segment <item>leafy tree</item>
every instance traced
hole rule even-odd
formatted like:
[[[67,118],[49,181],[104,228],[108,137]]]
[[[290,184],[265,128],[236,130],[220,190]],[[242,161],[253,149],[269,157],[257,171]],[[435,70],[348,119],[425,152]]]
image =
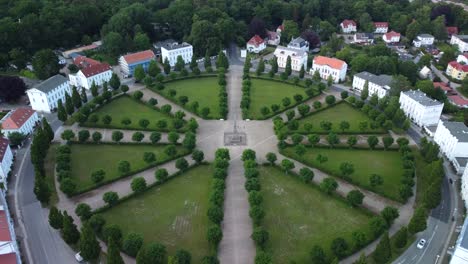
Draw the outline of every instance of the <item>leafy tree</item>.
[[[109,206],[113,206],[116,205],[119,199],[119,196],[117,192],[111,191],[107,191],[109,192],[104,193],[103,197],[103,201],[109,205]]]
[[[168,171],[164,168],[161,168],[155,171],[155,176],[158,182],[165,182],[169,175]]]
[[[343,133],[344,133],[344,131],[349,129],[350,127],[350,125],[348,121],[341,121],[339,125],[339,126]]]
[[[49,212],[49,225],[55,229],[61,229],[63,226],[63,216],[60,210],[56,209],[58,208],[54,206],[52,206]]]
[[[340,164],[340,170],[343,176],[347,177],[353,173],[354,171],[354,165],[351,163],[348,162],[344,162]]]
[[[272,262],[272,258],[269,253],[268,253],[264,251],[258,251],[255,257],[255,264],[271,264]]]
[[[327,258],[324,251],[322,247],[318,245],[314,245],[310,253],[310,260],[315,264],[328,264]]]
[[[129,255],[130,256],[135,257],[142,246],[143,244],[143,237],[141,234],[133,233],[129,233],[124,237],[122,245],[122,251]]]
[[[306,167],[304,167],[300,169],[299,174],[304,183],[308,183],[312,180],[314,176],[314,172],[308,168]]]
[[[357,144],[357,137],[355,136],[349,136],[347,140],[347,143],[351,149],[353,147]]]
[[[175,264],[190,264],[192,258],[190,252],[187,252],[189,251],[182,249],[180,249],[176,251],[174,261],[175,259]]]
[[[283,159],[281,162],[281,167],[286,171],[284,172],[289,173],[293,168],[294,170],[295,166],[293,162],[287,159]]]
[[[275,57],[273,57],[270,62],[271,68],[271,73],[272,71],[275,75],[278,71],[278,65],[277,58]]]
[[[84,203],[79,203],[81,204],[78,204],[75,210],[76,215],[79,216],[82,221],[84,221],[90,218],[92,214],[91,208],[88,204]]]
[[[354,245],[356,249],[359,249],[366,245],[367,241],[367,238],[365,233],[361,231],[356,231],[352,233],[352,239],[354,243]]]
[[[369,146],[372,150],[376,148],[375,147],[378,143],[379,141],[377,137],[372,135],[367,138],[367,142]]]
[[[328,161],[328,157],[320,154],[318,154],[316,158],[317,161],[321,164]]]
[[[62,132],[61,137],[63,140],[70,141],[74,138],[75,138],[75,134],[72,130],[68,129]]]
[[[151,60],[148,68],[148,75],[154,78],[160,73],[160,69],[155,60]]]
[[[291,65],[291,58],[292,57],[288,56],[286,61],[285,72],[287,76],[290,76],[292,72]]]
[[[176,71],[180,71],[184,68],[185,64],[184,60],[183,60],[182,56],[178,55],[180,56],[177,56],[176,61],[176,65],[175,63],[174,70]]]
[[[85,223],[82,228],[81,231],[81,235],[79,243],[80,254],[84,260],[88,261],[89,260],[93,260],[98,258],[101,251],[101,248],[93,230],[89,224]]]
[[[23,140],[28,136],[24,134],[19,132],[12,132],[8,134],[8,138],[10,142],[9,142],[11,146],[17,146],[21,144],[22,144]]]
[[[377,246],[374,252],[373,256],[374,260],[378,263],[385,263],[389,261],[391,257],[391,247],[388,232],[386,232]]]
[[[103,119],[102,117],[102,122],[106,125],[110,124],[112,121],[112,117],[109,115],[104,115]]]
[[[349,192],[346,197],[347,201],[354,207],[358,206],[362,204],[364,198],[364,194],[361,191],[357,190],[353,190]]]
[[[338,184],[335,179],[331,178],[325,178],[320,184],[320,189],[325,192],[325,193],[330,194],[338,188]]]
[[[272,165],[274,165],[277,159],[277,157],[275,153],[270,152],[266,154],[266,158],[268,162]]]
[[[120,161],[118,165],[118,170],[121,174],[122,175],[126,174],[126,173],[130,172],[130,163],[127,161]]]
[[[306,104],[303,104],[298,106],[298,110],[301,116],[303,117],[307,115],[310,111],[310,106]]]
[[[125,94],[128,92],[129,88],[127,85],[121,85],[120,90],[121,88],[121,91]]]
[[[150,135],[150,139],[152,143],[152,144],[156,144],[160,141],[161,137],[161,133],[157,132],[152,132]]]
[[[74,108],[74,107],[72,99],[68,94],[69,93],[65,93],[65,109],[68,115],[74,114],[73,113],[75,109]]]
[[[88,222],[96,233],[100,233],[105,223],[105,219],[99,214],[93,214],[89,220],[88,221]]]
[[[380,175],[376,174],[372,174],[369,179],[371,187],[375,188],[376,187],[382,185],[384,181],[382,177]]]
[[[171,69],[171,67],[168,59],[167,56],[164,60],[163,65],[163,69],[165,74],[168,75],[170,73]]]
[[[403,227],[395,233],[394,238],[393,236],[394,245],[395,247],[400,249],[404,247],[407,243],[408,232],[407,227]]]
[[[63,122],[65,122],[66,121],[68,116],[67,115],[66,111],[64,107],[61,99],[59,99],[57,103],[57,115],[59,120]]]
[[[223,236],[222,231],[219,225],[213,225],[207,229],[207,238],[209,243],[214,247],[216,247],[219,243],[221,241],[222,237]]]
[[[120,142],[123,138],[123,133],[120,131],[113,131],[112,134],[112,140],[115,142]]]
[[[347,242],[343,238],[339,237],[337,238],[336,238],[332,241],[331,248],[332,252],[339,258],[341,258],[345,255],[348,248],[348,246]]]
[[[57,57],[51,49],[44,49],[36,52],[33,57],[32,62],[32,67],[33,65],[35,75],[40,79],[44,80],[50,77],[59,72],[60,68]]]
[[[106,263],[109,264],[124,264],[124,262],[121,256],[120,255],[120,251],[118,247],[118,245],[114,239],[115,238],[110,238],[108,241],[108,246]]]
[[[176,168],[180,170],[181,171],[185,171],[188,167],[189,165],[186,159],[184,158],[180,158],[176,160]]]
[[[75,108],[77,108],[77,109],[81,107],[82,103],[80,95],[78,92],[77,88],[74,86],[73,85],[72,92],[72,102]]]
[[[141,132],[137,131],[138,132],[133,133],[132,138],[133,141],[140,142],[143,140],[144,136],[145,135]]]
[[[308,136],[308,140],[311,146],[315,146],[319,143],[320,139],[320,136],[316,134],[309,134]]]
[[[329,144],[331,147],[335,146],[335,145],[340,143],[339,137],[335,133],[331,132],[327,135],[327,140]]]
[[[137,263],[142,264],[165,264],[166,256],[167,252],[165,246],[159,243],[152,242],[145,246],[146,247],[141,248],[137,255],[136,259]]]
[[[136,67],[134,71],[134,77],[136,82],[139,82],[143,80],[145,76],[145,72],[142,66],[140,65]]]
[[[264,247],[269,238],[269,234],[268,231],[261,227],[255,227],[253,232],[251,236],[252,238],[258,247],[259,246],[260,248],[264,248]]]
[[[197,164],[201,163],[204,159],[204,155],[203,151],[199,150],[194,150],[192,153],[192,158]]]
[[[369,83],[366,79],[366,81],[364,85],[362,92],[361,90],[361,94],[360,96],[361,100],[365,101],[369,96],[369,92],[368,85],[369,87]]]
[[[95,132],[92,134],[92,138],[95,143],[99,142],[102,138],[102,134],[101,133],[96,131],[97,132]]]
[[[67,214],[67,211],[64,211],[63,221],[62,236],[65,242],[69,244],[75,244],[80,238],[80,234],[76,226],[73,221],[73,218]]]
[[[116,75],[118,74],[112,73],[112,76],[110,80],[109,81],[109,85],[115,90],[117,90],[120,86],[121,85],[119,77]]]
[[[398,209],[390,206],[386,206],[381,212],[381,215],[384,220],[386,221],[387,225],[388,226],[390,227],[394,220],[399,217],[399,214]]]
[[[100,169],[96,171],[95,171],[91,174],[91,178],[93,182],[97,184],[98,183],[102,182],[102,181],[105,177],[105,171],[101,169]]]
[[[379,236],[386,228],[387,227],[385,221],[380,217],[373,217],[369,222],[370,229],[372,232],[375,238]]]
[[[142,177],[137,177],[133,179],[132,180],[131,185],[132,191],[134,191],[136,193],[140,193],[144,191],[146,189],[147,185],[146,180]]]
[[[78,140],[81,142],[85,142],[89,139],[90,135],[89,131],[87,130],[80,130],[78,133]]]
[[[422,206],[421,206],[417,208],[416,209],[408,225],[408,230],[411,234],[415,234],[424,230],[427,228],[427,224],[426,220],[427,216],[426,209]]]
[[[394,142],[394,141],[393,137],[389,136],[385,136],[382,138],[383,146],[384,144],[384,149],[387,150]]]

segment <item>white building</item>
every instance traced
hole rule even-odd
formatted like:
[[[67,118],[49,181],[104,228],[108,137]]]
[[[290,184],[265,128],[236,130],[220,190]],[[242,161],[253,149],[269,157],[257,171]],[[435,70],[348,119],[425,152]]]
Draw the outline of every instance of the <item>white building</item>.
[[[461,178],[461,192],[462,200],[463,198],[465,204],[465,208],[468,208],[468,166],[465,165],[465,168],[463,174]],[[468,261],[468,254],[466,260]],[[468,247],[466,250],[468,251]]]
[[[277,58],[278,67],[281,68],[285,68],[287,63],[287,60],[288,56],[291,57],[291,69],[295,71],[300,71],[300,70],[303,65],[305,71],[307,64],[307,60],[308,56],[306,52],[302,50],[298,49],[294,49],[282,46],[278,46],[275,51],[274,54]]]
[[[0,184],[1,182],[6,189],[7,187],[7,179],[8,175],[11,170],[11,167],[13,163],[13,154],[9,145],[9,140],[3,137],[0,137]]]
[[[434,36],[433,36],[429,34],[419,34],[413,41],[413,45],[416,47],[428,46],[433,45],[435,39]]]
[[[321,78],[327,80],[330,75],[336,84],[337,83],[345,80],[346,76],[347,68],[347,64],[343,61],[335,58],[331,58],[322,56],[316,56],[313,60],[313,64],[309,74],[313,75],[315,72],[319,72]]]
[[[382,36],[383,41],[387,43],[398,43],[400,40],[401,34],[394,31],[390,31]]]
[[[28,135],[33,132],[35,126],[39,119],[37,112],[29,108],[22,107],[11,111],[0,120],[2,131],[7,138],[10,133],[18,132],[26,135]]]
[[[375,75],[371,73],[367,72],[361,72],[354,75],[352,87],[357,90],[361,92],[364,88],[366,81],[368,82],[368,87],[369,95],[377,94],[378,98],[382,98],[387,95],[393,80],[392,76],[386,75]]]
[[[255,35],[247,42],[246,47],[247,51],[253,53],[258,53],[266,49],[266,44],[264,39],[257,35]]]
[[[69,82],[64,76],[60,75],[55,75],[26,91],[33,110],[50,113],[52,111],[57,108],[57,103],[60,98],[65,103],[65,94],[67,93],[71,95],[71,91],[70,87]]]
[[[351,20],[344,19],[340,24],[340,28],[341,27],[343,33],[351,33],[356,32],[357,28],[357,25],[355,21]]]
[[[353,42],[357,44],[369,45],[374,43],[374,35],[371,33],[355,33],[353,37]]]
[[[9,211],[8,205],[5,196],[6,196],[5,191],[0,189],[0,263],[5,264],[22,264],[21,256],[17,242],[17,239],[15,234],[14,223]]]
[[[171,43],[167,45],[162,46],[161,49],[161,55],[163,63],[167,58],[169,60],[169,64],[173,67],[176,64],[178,55],[179,56],[181,56],[185,63],[186,64],[190,63],[192,59],[193,53],[193,46],[185,42],[184,42],[180,44],[176,43]]]
[[[465,63],[463,64],[468,65],[468,53],[466,53],[464,54],[458,55],[457,58],[457,62],[460,63]]]
[[[374,26],[375,30],[374,33],[381,34],[387,33],[388,31],[388,22],[374,22]]]
[[[418,74],[421,79],[425,79],[429,78],[432,74],[432,71],[426,66],[424,66],[419,72]]]
[[[459,51],[463,53],[468,51],[468,35],[452,35],[450,42],[451,45],[456,45]]]
[[[439,146],[441,151],[452,163],[456,169],[457,173],[461,174],[466,167],[466,164],[468,160],[468,127],[462,122],[454,122],[444,121],[440,120],[437,127],[436,131],[434,135],[434,140]]]
[[[109,82],[112,76],[112,70],[109,64],[105,63],[100,63],[95,65],[91,65],[80,70],[77,73],[69,75],[70,85],[75,86],[79,88],[83,87],[89,90],[94,82],[97,86],[101,86],[104,82]]]
[[[287,48],[304,51],[304,52],[308,52],[309,50],[309,42],[305,40],[301,37],[296,37],[298,38],[293,38],[289,43],[287,47]]]
[[[464,264],[468,263],[468,218],[465,218],[465,220],[463,226],[456,242],[455,249],[451,258],[450,259],[450,264]]]
[[[280,44],[280,41],[281,33],[280,33],[273,31],[268,31],[267,29],[267,40],[268,38],[267,44],[270,45],[276,46]]]
[[[435,125],[439,122],[442,111],[444,104],[436,100],[434,100],[426,96],[426,94],[418,90],[410,90],[412,91],[401,92],[399,101],[400,103],[400,107],[409,118],[420,127],[427,126]]]

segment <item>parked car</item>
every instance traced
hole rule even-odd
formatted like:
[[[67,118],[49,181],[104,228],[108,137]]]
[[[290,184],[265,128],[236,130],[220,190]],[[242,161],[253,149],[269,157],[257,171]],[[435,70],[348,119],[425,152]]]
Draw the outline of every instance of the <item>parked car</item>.
[[[426,243],[426,240],[424,239],[422,239],[418,242],[417,247],[419,249],[425,248],[424,247]]]
[[[80,252],[79,252],[75,254],[75,258],[77,262],[82,263],[84,262],[84,260],[80,254]]]

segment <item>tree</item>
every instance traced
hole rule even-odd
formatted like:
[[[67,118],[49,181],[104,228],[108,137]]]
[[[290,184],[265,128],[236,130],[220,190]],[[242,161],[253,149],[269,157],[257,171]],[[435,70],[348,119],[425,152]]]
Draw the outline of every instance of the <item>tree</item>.
[[[180,71],[184,68],[185,64],[185,62],[180,54],[178,57],[177,55],[176,61],[176,65],[175,63],[174,70],[176,71]]]
[[[427,225],[426,219],[427,217],[426,209],[422,206],[419,206],[415,211],[408,225],[408,230],[411,234],[415,234],[422,231],[426,229]]]
[[[143,244],[143,237],[141,234],[133,233],[129,233],[124,237],[122,245],[122,251],[129,255],[130,256],[135,257],[142,246]]]
[[[349,136],[347,140],[347,143],[350,148],[354,148],[352,147],[355,146],[357,143],[357,137],[355,136]]]
[[[300,169],[299,174],[304,183],[308,183],[312,180],[314,176],[314,172],[308,168],[306,167],[304,167]]]
[[[141,142],[143,140],[144,136],[145,135],[141,132],[137,131],[138,132],[134,132],[132,136],[132,140],[137,142]]]
[[[127,161],[120,161],[118,165],[118,171],[122,174],[120,175],[124,175],[129,172],[130,172],[130,163]]]
[[[299,33],[299,28],[296,22],[292,20],[284,20],[283,22],[283,26],[284,30],[281,33],[281,42],[284,43],[289,42],[293,37],[298,36],[299,36],[300,32]]]
[[[120,251],[118,245],[114,239],[112,237],[108,239],[108,246],[106,262],[108,264],[124,264],[124,262],[121,256],[120,255]]]
[[[69,244],[75,244],[80,238],[80,234],[76,226],[73,221],[73,218],[67,214],[67,211],[64,211],[63,221],[62,236],[65,242]]]
[[[74,114],[73,113],[75,109],[74,108],[74,107],[72,99],[68,94],[69,93],[65,93],[65,109],[68,115]]]
[[[277,58],[275,57],[273,57],[270,63],[271,65],[271,73],[272,71],[275,75],[278,71],[278,65]]]
[[[393,137],[389,136],[384,136],[382,139],[385,151],[386,150],[394,143],[394,141]]]
[[[176,160],[176,168],[180,170],[181,171],[185,171],[188,167],[189,165],[186,159],[184,158],[180,158]]]
[[[310,260],[315,264],[326,264],[328,263],[327,258],[323,249],[318,245],[314,245],[310,253]]]
[[[101,133],[96,131],[97,132],[95,132],[92,134],[92,138],[95,143],[99,142],[102,138],[102,134]]]
[[[55,229],[61,229],[63,226],[63,216],[60,210],[56,209],[58,208],[54,206],[52,206],[49,212],[49,225]]]
[[[338,188],[338,184],[335,179],[331,178],[325,178],[320,184],[320,189],[325,192],[325,193],[330,194]]]
[[[380,175],[376,174],[372,174],[369,179],[371,187],[374,188],[383,184],[383,179]]]
[[[380,217],[373,217],[369,222],[370,229],[375,238],[377,238],[386,228],[387,227],[385,221]]]
[[[90,218],[92,214],[91,208],[88,204],[84,203],[79,203],[81,204],[78,204],[75,210],[76,215],[79,216],[82,221],[84,221]]]
[[[298,111],[302,117],[306,116],[310,111],[310,106],[306,104],[303,104],[298,106]]]
[[[265,245],[269,238],[269,234],[267,230],[266,230],[262,227],[255,227],[251,237],[253,239],[257,246],[261,247],[259,248],[264,248]]]
[[[78,140],[81,142],[85,142],[89,139],[90,135],[89,131],[87,130],[80,130],[78,133]]]
[[[123,133],[120,131],[113,131],[112,134],[112,140],[115,142],[121,142],[119,141],[123,139]]]
[[[219,225],[213,225],[207,229],[207,238],[209,243],[214,247],[215,247],[218,245],[222,238],[222,231]]]
[[[364,194],[361,191],[357,190],[353,190],[349,192],[346,197],[347,201],[354,207],[361,205],[364,198]]]
[[[258,65],[256,71],[257,76],[260,76],[265,70],[265,63],[263,58],[263,56],[260,60]]]
[[[299,72],[299,78],[303,79],[305,74],[305,70],[304,65],[302,65]]]
[[[169,74],[171,70],[171,66],[167,57],[166,57],[163,62],[163,69],[165,74],[167,75]]]
[[[146,247],[141,248],[137,255],[136,260],[137,263],[142,264],[165,264],[166,256],[167,252],[165,246],[159,243],[152,242],[145,246]]]
[[[290,76],[292,72],[291,65],[291,58],[292,57],[288,56],[286,61],[285,72],[287,76]]]
[[[118,74],[112,73],[111,79],[109,81],[109,85],[115,90],[117,90],[120,86],[121,85],[119,77],[116,75]]]
[[[40,79],[44,80],[58,73],[60,69],[60,65],[59,65],[57,57],[51,49],[43,49],[36,52],[33,57],[32,61],[32,65],[34,69],[35,75]]]
[[[395,233],[394,238],[393,236],[394,246],[399,249],[405,247],[406,246],[408,233],[407,227],[403,227]]]
[[[9,142],[11,146],[17,146],[21,144],[22,144],[23,140],[27,137],[25,134],[18,132],[12,132],[8,134],[8,138],[10,142]]]
[[[68,129],[62,132],[61,137],[63,140],[70,141],[74,138],[75,138],[75,134],[72,130]]]
[[[229,67],[229,62],[226,56],[223,51],[220,51],[218,54],[216,64],[216,68],[224,68],[226,71]]]
[[[328,161],[328,160],[327,156],[326,156],[319,154],[318,154],[316,158],[317,161],[321,164],[327,161]]]
[[[367,138],[367,142],[369,146],[372,150],[376,148],[375,147],[378,143],[379,141],[377,137],[372,135]]]
[[[386,231],[381,240],[377,246],[374,252],[373,257],[377,264],[378,263],[385,263],[389,261],[391,257],[391,247],[388,232],[387,233]]]
[[[268,162],[272,165],[274,165],[277,159],[277,157],[275,153],[270,152],[266,154],[266,158]]]
[[[131,185],[132,191],[136,193],[140,193],[144,191],[146,189],[147,185],[146,180],[142,177],[137,177],[133,179],[132,180]]]
[[[316,134],[309,134],[308,136],[308,140],[310,144],[310,145],[314,147],[315,146],[319,143],[320,139],[320,136]]]
[[[59,99],[57,103],[57,115],[59,120],[63,122],[65,122],[66,121],[68,116],[64,107],[61,99]]]
[[[175,259],[175,263],[173,264],[190,264],[192,258],[190,252],[187,252],[189,251],[182,249],[180,249],[176,251],[174,261]]]
[[[103,197],[103,201],[109,205],[110,207],[116,205],[119,199],[118,193],[111,191],[107,191],[109,192],[104,193]]]
[[[100,254],[101,250],[99,243],[96,238],[95,234],[93,230],[89,224],[85,223],[82,228],[81,231],[81,235],[79,243],[80,254],[84,260],[88,261],[89,260],[93,260],[98,258]]]
[[[143,80],[145,76],[145,72],[143,68],[144,67],[140,65],[136,67],[134,71],[134,77],[136,82],[139,82]]]
[[[432,26],[432,33],[433,33],[435,38],[442,41],[446,40],[447,38],[446,20],[444,15],[440,16],[439,16],[431,22]]]
[[[287,173],[293,169],[294,169],[295,166],[293,162],[287,159],[283,159],[281,162],[281,166],[285,171]]]
[[[255,257],[255,264],[271,264],[272,262],[272,258],[270,254],[264,251],[258,251]]]
[[[336,145],[337,143],[338,145],[340,141],[338,136],[336,136],[338,135],[332,132],[330,132],[327,136],[327,140],[330,146],[332,147]]]
[[[194,150],[192,153],[192,159],[198,164],[200,164],[204,159],[204,155],[203,151],[199,150]]]
[[[348,162],[344,162],[340,164],[340,170],[343,176],[347,177],[353,173],[354,171],[354,165],[351,163]]]
[[[366,233],[365,233],[361,231],[356,231],[352,233],[352,239],[354,243],[355,248],[358,249],[359,249],[366,245],[367,241]]]
[[[101,182],[105,177],[105,171],[101,169],[98,169],[100,170],[95,171],[91,174],[91,178],[94,183],[96,183],[96,184]]]
[[[344,133],[344,131],[349,129],[350,127],[350,123],[347,121],[341,121],[339,125],[339,126],[343,133]]]
[[[394,220],[399,217],[399,214],[398,209],[390,206],[386,206],[381,212],[382,219],[383,218],[386,222],[388,227],[390,227]]]
[[[133,41],[133,46],[134,46],[136,50],[144,50],[150,48],[151,46],[150,40],[147,34],[138,32],[138,33],[135,34]]]
[[[369,92],[368,85],[369,87],[369,83],[366,79],[362,92],[361,90],[361,94],[360,96],[361,100],[365,101],[368,97],[369,96]]]
[[[335,96],[331,95],[327,95],[329,96],[326,96],[325,100],[328,105],[331,105],[335,103],[336,101],[336,100]]]
[[[331,248],[332,252],[339,258],[341,258],[345,255],[348,248],[348,246],[347,242],[343,238],[339,237],[337,238],[336,238],[332,241]]]

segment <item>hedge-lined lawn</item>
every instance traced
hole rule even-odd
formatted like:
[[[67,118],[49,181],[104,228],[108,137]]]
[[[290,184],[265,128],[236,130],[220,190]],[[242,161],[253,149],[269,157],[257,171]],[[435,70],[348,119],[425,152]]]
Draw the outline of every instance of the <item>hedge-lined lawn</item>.
[[[264,117],[261,113],[261,108],[265,106],[269,108],[274,104],[280,105],[280,111],[284,111],[284,107],[282,104],[282,98],[289,97],[291,101],[291,105],[295,104],[294,95],[298,94],[302,95],[304,99],[308,97],[305,92],[305,88],[297,86],[290,84],[274,81],[265,80],[261,79],[251,78],[250,100],[251,100],[249,111],[249,118],[254,119],[263,119]]]
[[[400,153],[396,151],[370,150],[346,149],[314,148],[308,148],[305,154],[300,156],[296,154],[293,147],[288,147],[284,150],[284,154],[305,164],[319,169],[332,175],[338,176],[342,175],[340,168],[341,163],[346,162],[351,162],[354,166],[354,172],[350,177],[352,182],[367,189],[371,190],[397,201],[401,201],[399,194],[399,189],[402,185],[401,181],[403,178],[403,164]],[[371,174],[379,174],[383,179],[384,183],[374,189],[370,186],[369,179]],[[317,154],[328,157],[328,161],[321,164],[317,161]]]
[[[176,92],[175,101],[179,104],[178,98],[181,96],[187,96],[189,101],[182,107],[186,108],[193,102],[197,101],[199,105],[198,111],[207,106],[210,110],[209,118],[214,118],[216,119],[221,118],[219,106],[219,96],[220,88],[217,82],[217,77],[203,77],[201,78],[194,78],[169,82],[165,83],[165,88],[161,91],[157,92],[163,93],[165,97],[169,97],[169,90],[175,90]]]
[[[116,224],[121,227],[124,235],[130,232],[135,232],[143,235],[145,243],[152,242],[159,242],[165,245],[168,251],[168,255],[173,255],[177,249],[186,249],[192,254],[192,263],[200,263],[203,256],[209,255],[209,245],[206,238],[206,234],[209,223],[207,215],[211,180],[213,169],[207,165],[202,165],[192,169],[161,185],[151,188],[142,194],[132,198],[102,213],[108,224]]]
[[[166,120],[167,124],[167,129],[172,130],[174,129],[172,123],[174,119],[172,116],[163,113],[133,99],[128,96],[121,96],[115,99],[94,111],[93,114],[97,114],[99,119],[97,123],[93,123],[88,121],[84,123],[84,126],[91,127],[107,127],[121,129],[142,129],[138,122],[142,119],[147,119],[150,123],[147,129],[156,130],[161,130],[156,126],[156,122],[160,120]],[[111,116],[112,120],[109,125],[106,125],[102,122],[102,118],[106,115]],[[121,122],[124,118],[128,118],[131,120],[131,124],[127,125],[123,125]]]
[[[312,124],[312,129],[310,133],[329,133],[320,127],[320,123],[323,121],[328,121],[332,123],[332,131],[336,133],[343,133],[339,126],[342,121],[346,121],[350,123],[350,128],[344,131],[344,133],[383,133],[387,132],[382,128],[374,129],[369,128],[372,121],[367,115],[349,105],[348,103],[343,102],[336,105],[316,113],[313,113],[306,117],[299,120],[299,129],[296,131],[291,131],[289,132],[308,133],[304,128],[304,124],[308,123]],[[364,130],[360,130],[359,126],[360,122],[368,122],[368,127]]]
[[[106,172],[104,181],[118,178],[122,175],[118,170],[118,166],[119,162],[125,160],[129,162],[131,171],[135,171],[161,163],[163,163],[171,159],[164,152],[166,145],[148,145],[144,144],[138,145],[133,145],[95,144],[71,144],[71,176],[77,186],[76,192],[89,188],[95,185],[91,178],[91,174],[95,171],[102,169]],[[144,152],[151,152],[155,154],[156,158],[156,162],[148,164],[143,159]],[[188,154],[189,150],[177,145],[177,154]]]
[[[344,201],[325,194],[316,187],[306,184],[274,167],[260,167],[260,178],[265,212],[264,225],[270,236],[269,243],[267,247],[273,258],[273,263],[289,263],[293,260],[297,263],[310,263],[309,254],[314,245],[319,245],[331,256],[330,244],[336,238],[341,237],[345,239],[349,246],[353,245],[351,233],[359,230],[366,233],[368,238],[371,238],[368,222],[372,216],[369,212],[351,207]]]

